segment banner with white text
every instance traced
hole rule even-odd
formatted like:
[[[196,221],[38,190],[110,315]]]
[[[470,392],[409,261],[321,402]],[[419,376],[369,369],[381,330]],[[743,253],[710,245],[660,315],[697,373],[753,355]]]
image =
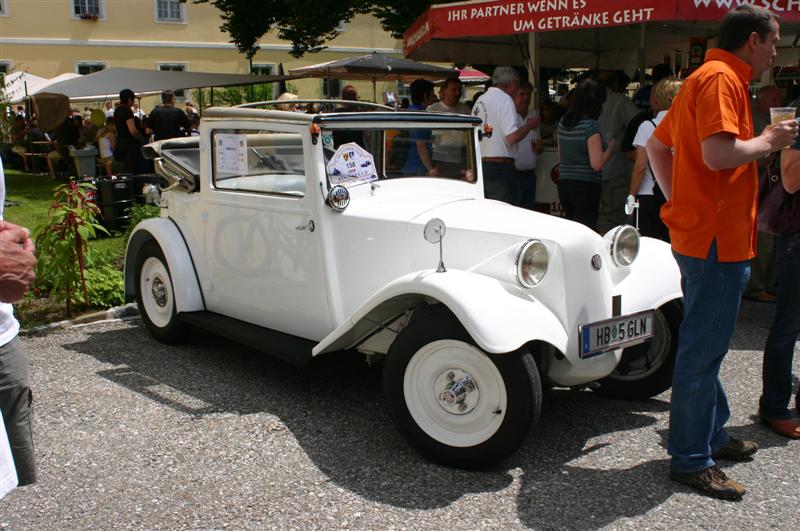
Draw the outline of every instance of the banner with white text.
[[[414,50],[433,39],[453,39],[461,37],[491,36],[640,24],[655,21],[678,20],[718,20],[729,10],[741,4],[751,4],[768,8],[786,21],[800,21],[800,0],[536,0],[520,1],[498,0],[480,0],[476,1],[432,6],[407,29],[403,37],[404,54],[408,56]]]

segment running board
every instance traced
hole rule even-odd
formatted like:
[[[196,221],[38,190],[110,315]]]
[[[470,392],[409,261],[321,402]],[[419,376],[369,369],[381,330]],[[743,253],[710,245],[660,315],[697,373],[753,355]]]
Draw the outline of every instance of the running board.
[[[312,359],[312,350],[316,343],[312,341],[249,323],[233,318],[207,311],[197,311],[195,312],[182,312],[177,315],[181,321],[212,332],[270,355],[281,360],[297,366],[307,365]]]

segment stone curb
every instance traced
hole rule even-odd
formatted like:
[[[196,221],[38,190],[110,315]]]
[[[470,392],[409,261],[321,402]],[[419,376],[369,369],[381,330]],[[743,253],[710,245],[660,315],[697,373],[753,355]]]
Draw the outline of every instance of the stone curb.
[[[35,336],[42,335],[59,330],[101,321],[128,320],[138,318],[139,314],[136,303],[131,303],[111,308],[106,310],[80,316],[74,319],[55,322],[27,329],[20,330],[19,335],[24,336]]]

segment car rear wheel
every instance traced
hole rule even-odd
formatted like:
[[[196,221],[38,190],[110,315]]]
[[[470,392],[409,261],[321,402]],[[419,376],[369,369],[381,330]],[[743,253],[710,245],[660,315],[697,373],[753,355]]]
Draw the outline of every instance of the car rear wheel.
[[[678,344],[678,333],[683,314],[682,304],[678,301],[671,301],[655,311],[654,336],[650,341],[624,349],[619,363],[611,374],[598,382],[598,386],[593,389],[599,394],[612,398],[628,400],[647,400],[671,388],[675,360]]]
[[[506,354],[492,355],[481,350],[454,316],[447,311],[435,311],[414,322],[402,331],[391,347],[384,366],[384,393],[389,412],[400,433],[422,455],[439,464],[468,469],[486,468],[507,459],[521,445],[530,427],[538,418],[541,405],[541,384],[534,360],[527,351],[518,351]]]
[[[155,241],[149,241],[142,246],[137,257],[136,272],[137,303],[141,317],[151,335],[160,341],[170,344],[178,343],[185,339],[190,327],[178,319],[176,308],[173,285],[168,265],[161,249]]]

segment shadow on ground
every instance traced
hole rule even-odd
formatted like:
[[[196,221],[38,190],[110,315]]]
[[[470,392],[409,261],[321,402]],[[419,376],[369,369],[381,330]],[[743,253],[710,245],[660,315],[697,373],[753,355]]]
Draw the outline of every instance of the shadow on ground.
[[[658,399],[640,403],[612,401],[595,396],[592,392],[556,391],[550,393],[540,422],[518,453],[493,471],[468,472],[440,467],[421,459],[394,429],[383,405],[380,367],[368,367],[357,355],[345,353],[323,357],[304,368],[293,367],[199,330],[187,344],[170,348],[153,340],[141,326],[90,333],[88,339],[64,346],[115,367],[97,373],[108,380],[184,414],[198,416],[221,412],[245,415],[264,412],[279,417],[315,465],[335,483],[367,499],[406,508],[425,509],[443,507],[467,494],[503,490],[520,473],[521,485],[517,500],[520,520],[533,528],[594,528],[610,524],[620,518],[646,513],[674,493],[666,477],[667,466],[663,460],[645,460],[626,467],[614,462],[613,454],[601,444],[586,445],[593,437],[650,426],[657,422],[655,415],[666,411],[669,404]],[[611,457],[602,470],[580,467],[575,461],[596,451],[607,451]]]

